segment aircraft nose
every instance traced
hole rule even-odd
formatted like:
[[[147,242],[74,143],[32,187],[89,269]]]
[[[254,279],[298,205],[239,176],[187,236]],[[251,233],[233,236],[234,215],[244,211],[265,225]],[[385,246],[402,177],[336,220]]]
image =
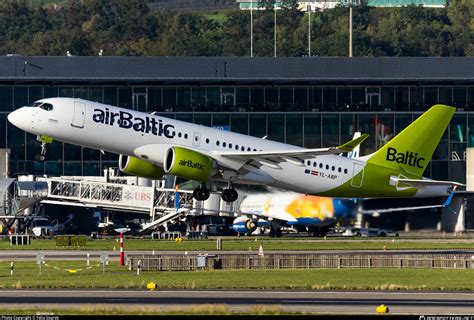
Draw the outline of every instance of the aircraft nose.
[[[8,114],[7,118],[9,122],[17,127],[18,127],[21,119],[20,110],[16,110]]]
[[[18,128],[26,131],[28,128],[28,116],[25,116],[25,111],[22,107],[19,109],[14,111],[10,113],[7,117],[8,121],[16,127]]]

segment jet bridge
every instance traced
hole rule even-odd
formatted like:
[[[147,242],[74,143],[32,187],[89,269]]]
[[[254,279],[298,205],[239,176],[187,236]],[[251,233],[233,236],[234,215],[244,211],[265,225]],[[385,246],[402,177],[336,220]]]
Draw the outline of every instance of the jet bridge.
[[[140,213],[149,215],[149,222],[143,225],[143,230],[164,224],[174,219],[175,220],[185,215],[197,214],[191,210],[177,210],[181,207],[202,207],[202,204],[192,199],[192,191],[156,187],[155,182],[150,186],[145,186],[125,184],[117,181],[115,183],[99,181],[97,179],[89,180],[85,177],[84,178],[74,177],[73,179],[66,177],[59,178],[37,178],[47,184],[47,198],[41,203],[49,204],[84,207],[127,212]]]
[[[47,196],[47,183],[36,181],[16,181],[16,179],[11,178],[8,178],[0,180],[0,223],[2,227],[0,233],[4,233],[12,227],[18,219],[24,219],[29,218],[35,215],[38,208],[37,204]]]

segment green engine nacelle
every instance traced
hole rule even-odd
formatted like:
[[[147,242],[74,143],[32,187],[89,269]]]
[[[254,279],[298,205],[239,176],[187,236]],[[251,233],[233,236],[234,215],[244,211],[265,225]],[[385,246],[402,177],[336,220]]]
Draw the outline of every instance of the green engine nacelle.
[[[207,180],[211,174],[212,168],[212,159],[209,157],[200,153],[187,149],[179,147],[171,147],[167,150],[164,165],[164,171],[169,174],[196,181],[203,182]]]
[[[120,155],[119,160],[119,168],[121,171],[131,175],[133,175],[154,180],[160,180],[164,174],[164,170],[160,167],[135,157],[132,157],[124,155]]]

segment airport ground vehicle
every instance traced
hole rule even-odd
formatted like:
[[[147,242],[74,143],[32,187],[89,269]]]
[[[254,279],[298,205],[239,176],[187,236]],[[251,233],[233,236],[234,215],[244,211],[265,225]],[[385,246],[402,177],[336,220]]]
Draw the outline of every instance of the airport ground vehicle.
[[[399,234],[391,230],[386,229],[372,228],[366,228],[350,227],[346,227],[344,231],[342,232],[342,236],[353,236],[374,237],[379,237],[394,236],[398,238]]]
[[[51,236],[53,233],[53,229],[50,222],[47,218],[35,217],[27,223],[28,228],[34,235],[39,237],[42,236]]]

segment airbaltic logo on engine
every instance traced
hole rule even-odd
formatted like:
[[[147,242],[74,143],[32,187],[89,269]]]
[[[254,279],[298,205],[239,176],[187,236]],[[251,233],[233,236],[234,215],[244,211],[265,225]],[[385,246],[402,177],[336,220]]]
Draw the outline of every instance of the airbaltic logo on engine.
[[[419,158],[417,153],[414,154],[414,153],[410,151],[406,151],[405,153],[397,152],[398,151],[394,148],[390,148],[390,146],[387,150],[386,160],[388,161],[392,161],[398,163],[408,165],[412,167],[416,167],[422,169],[424,165],[425,158],[420,157]]]
[[[204,164],[202,164],[198,162],[194,162],[191,160],[184,160],[184,159],[179,161],[179,165],[191,168],[202,170],[204,170]]]
[[[154,117],[149,117],[147,116],[143,118],[139,117],[134,117],[134,115],[128,112],[122,111],[116,112],[112,112],[106,107],[105,110],[99,109],[94,109],[93,122],[114,126],[116,122],[119,127],[127,129],[132,128],[135,132],[151,133],[158,136],[164,136],[168,138],[173,138],[175,134],[174,126],[170,124],[164,124],[161,119],[157,121]]]

